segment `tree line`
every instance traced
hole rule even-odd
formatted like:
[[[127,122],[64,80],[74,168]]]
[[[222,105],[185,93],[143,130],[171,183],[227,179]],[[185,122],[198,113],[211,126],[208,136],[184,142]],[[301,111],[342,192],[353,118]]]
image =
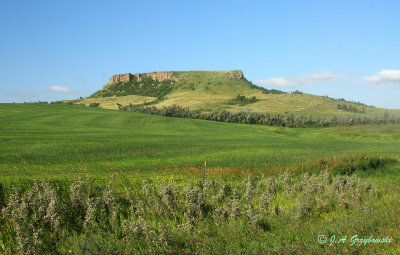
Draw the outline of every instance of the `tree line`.
[[[386,114],[381,117],[365,117],[355,116],[339,117],[335,116],[325,117],[318,117],[289,114],[278,114],[254,112],[231,112],[224,110],[218,110],[205,113],[198,110],[193,110],[176,105],[160,108],[154,106],[132,105],[127,106],[119,106],[120,110],[171,117],[199,119],[217,121],[234,123],[255,124],[284,127],[295,127],[299,128],[304,127],[322,127],[343,126],[347,126],[371,124],[400,124],[400,117],[389,117]]]
[[[338,110],[346,111],[350,112],[361,113],[365,113],[365,107],[362,108],[362,110],[360,110],[356,107],[351,105],[348,106],[344,104],[338,104],[337,107]]]

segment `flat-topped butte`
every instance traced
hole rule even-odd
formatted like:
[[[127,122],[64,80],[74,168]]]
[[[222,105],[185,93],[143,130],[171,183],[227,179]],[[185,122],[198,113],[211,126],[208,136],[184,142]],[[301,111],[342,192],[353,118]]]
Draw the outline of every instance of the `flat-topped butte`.
[[[290,93],[272,89],[268,89],[255,85],[244,77],[244,73],[240,70],[233,70],[229,71],[160,71],[145,73],[130,73],[113,75],[104,86],[89,97],[69,101],[75,104],[89,105],[93,103],[99,103],[101,108],[118,109],[118,105],[149,105],[161,108],[176,105],[206,112],[224,109],[231,112],[237,112],[241,111],[248,112],[277,113],[286,114],[290,113],[304,115],[329,116],[356,115],[361,117],[368,116],[382,116],[386,110],[389,116],[398,115],[400,111],[372,107],[359,103],[352,102],[298,92]],[[237,102],[238,97],[244,98],[247,103]],[[342,109],[352,109],[346,111]]]
[[[185,75],[179,75],[182,74],[189,74],[195,72],[202,72],[206,73],[211,71],[183,71],[179,72],[171,71],[158,71],[156,72],[131,74],[131,73],[113,75],[109,80],[108,85],[120,82],[129,82],[133,79],[136,78],[137,81],[141,81],[144,77],[153,79],[160,82],[164,80],[180,81],[184,79]],[[234,70],[230,71],[219,71],[221,72],[225,72],[227,77],[233,79],[242,79],[244,76],[243,71],[239,70]]]

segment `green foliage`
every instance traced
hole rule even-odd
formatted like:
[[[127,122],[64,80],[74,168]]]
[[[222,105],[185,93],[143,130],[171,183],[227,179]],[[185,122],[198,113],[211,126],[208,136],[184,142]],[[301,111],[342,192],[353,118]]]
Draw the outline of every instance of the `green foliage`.
[[[390,123],[395,124],[400,124],[400,118],[371,118],[363,117],[363,118],[352,116],[339,118],[336,116],[321,118],[314,118],[311,116],[306,117],[302,115],[298,116],[291,114],[284,115],[282,114],[274,114],[254,112],[231,112],[223,110],[214,111],[207,113],[203,113],[198,110],[192,110],[175,105],[164,107],[160,109],[154,106],[148,107],[141,105],[131,105],[118,108],[121,110],[142,113],[172,117],[200,119],[235,123],[252,124],[256,124],[272,126],[291,127],[321,127],[344,126],[364,125],[375,124],[386,124]],[[235,99],[230,101],[230,103],[247,104],[257,101],[256,97],[248,98],[238,95]]]
[[[156,97],[160,99],[169,93],[170,93],[173,88],[174,81],[168,80],[164,80],[160,82],[149,77],[145,77],[138,81],[134,76],[131,81],[127,82],[120,82],[109,85],[91,95],[90,98],[106,97],[115,96],[138,95]]]
[[[383,168],[387,165],[396,163],[396,160],[391,158],[374,157],[366,156],[363,156],[359,157],[352,157],[347,159],[342,162],[342,164],[337,164],[333,166],[331,172],[334,174],[341,174],[341,175],[345,174],[349,175],[354,173],[357,170],[364,170],[362,171],[373,169],[378,169]],[[324,162],[322,163],[326,163],[328,162]]]
[[[347,103],[356,104],[362,106],[367,106],[366,104],[360,102],[349,100],[343,99],[345,98],[340,98],[336,99],[328,96],[326,95],[322,97],[330,99],[340,101]],[[375,108],[374,106],[368,106],[370,107]]]
[[[296,90],[290,93],[294,94],[304,94],[304,93],[298,90]]]
[[[3,185],[0,181],[0,210],[1,210],[5,203],[5,199],[4,195],[5,197]]]
[[[241,106],[257,102],[258,101],[255,96],[248,98],[239,94],[236,98],[229,100],[227,104],[229,104],[236,105],[234,104],[243,105]]]
[[[349,103],[357,104],[363,106],[367,106],[367,105],[360,102],[355,101],[351,101],[350,99],[350,101],[343,98],[338,98],[340,99],[336,99],[336,100]],[[369,107],[373,107],[375,106],[371,106]]]
[[[100,103],[97,102],[93,102],[89,104],[89,107],[99,107]]]
[[[351,105],[348,106],[344,104],[338,104],[337,107],[337,109],[344,111],[352,112],[357,113],[365,113],[365,108],[364,106],[362,110],[360,110],[357,108]]]

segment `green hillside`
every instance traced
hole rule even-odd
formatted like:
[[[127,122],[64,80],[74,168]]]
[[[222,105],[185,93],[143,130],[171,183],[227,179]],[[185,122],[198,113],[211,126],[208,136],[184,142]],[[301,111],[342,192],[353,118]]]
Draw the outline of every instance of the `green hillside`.
[[[244,77],[240,77],[241,71],[176,71],[170,72],[175,80],[167,80],[159,81],[146,77],[139,81],[134,77],[130,82],[119,82],[108,84],[88,98],[70,101],[76,104],[83,104],[88,105],[92,102],[98,102],[102,108],[111,109],[118,109],[118,105],[141,104],[151,105],[160,108],[167,106],[176,105],[206,112],[223,109],[234,112],[243,111],[270,113],[286,113],[300,115],[306,115],[310,114],[320,116],[336,115],[341,116],[351,115],[370,116],[383,116],[384,112],[388,111],[389,115],[400,115],[400,111],[372,107],[357,103],[347,101],[301,93],[286,93],[276,90],[270,90],[254,85]],[[253,102],[234,102],[238,95],[247,99],[256,98]]]

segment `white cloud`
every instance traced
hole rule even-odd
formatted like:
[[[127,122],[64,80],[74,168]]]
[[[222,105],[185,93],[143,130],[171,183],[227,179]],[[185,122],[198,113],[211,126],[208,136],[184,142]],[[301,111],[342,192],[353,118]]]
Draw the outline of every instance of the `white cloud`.
[[[362,80],[372,86],[382,88],[386,85],[389,85],[400,86],[400,70],[382,70],[376,75],[363,77]]]
[[[64,93],[70,93],[74,92],[74,90],[66,87],[58,86],[50,86],[47,90],[51,92]]]
[[[323,83],[327,83],[334,84],[345,80],[345,76],[341,75],[334,74],[328,71],[320,71],[318,72],[312,72],[311,74],[296,76],[298,77],[274,77],[266,79],[255,81],[260,85],[269,87],[282,88],[293,88],[300,87],[306,85],[313,85]]]

